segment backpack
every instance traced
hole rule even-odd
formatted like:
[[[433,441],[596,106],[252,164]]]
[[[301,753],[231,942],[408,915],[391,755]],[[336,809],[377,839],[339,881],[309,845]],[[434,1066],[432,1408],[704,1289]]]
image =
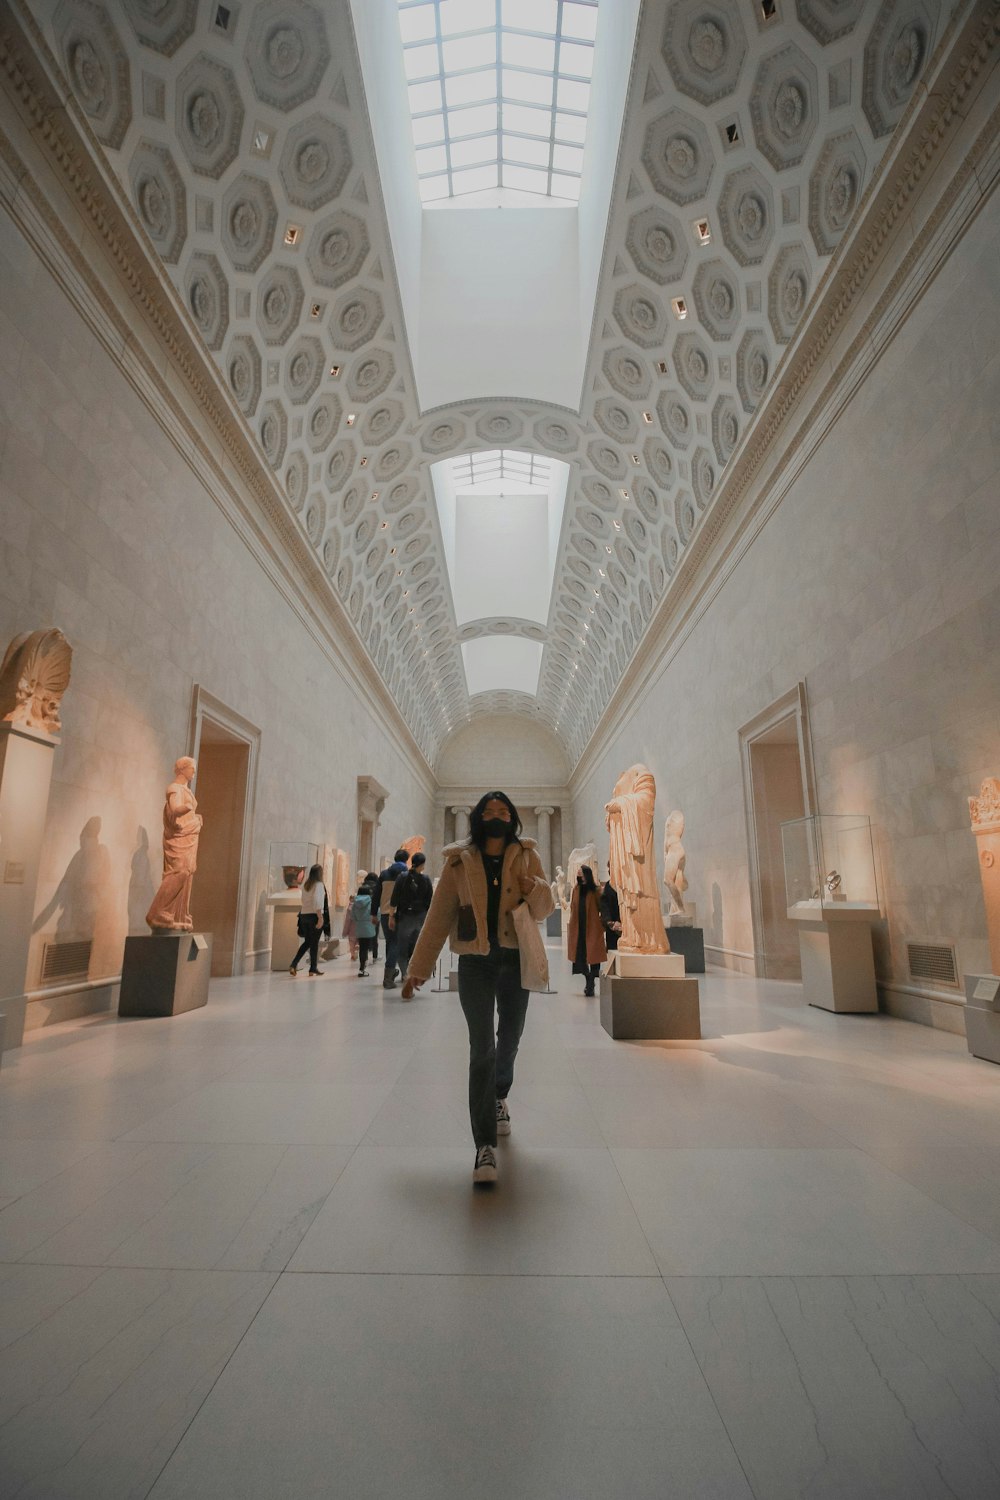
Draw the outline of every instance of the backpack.
[[[366,927],[372,924],[371,896],[366,894],[356,896],[352,903],[352,913],[355,923]]]
[[[419,885],[415,872],[409,871],[402,880],[399,889],[399,893],[394,903],[397,915],[407,915],[415,909],[415,905],[419,892]]]

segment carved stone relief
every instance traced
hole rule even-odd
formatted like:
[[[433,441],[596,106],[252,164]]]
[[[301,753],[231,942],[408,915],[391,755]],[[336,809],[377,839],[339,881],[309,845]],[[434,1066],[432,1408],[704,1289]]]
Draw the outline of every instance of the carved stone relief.
[[[132,158],[129,174],[134,202],[143,225],[163,260],[169,265],[177,262],[187,234],[187,211],[184,185],[169,149],[144,139],[138,145]]]
[[[277,225],[277,210],[270,187],[263,179],[244,173],[235,179],[223,197],[220,229],[223,247],[237,271],[255,272],[272,249]]]
[[[247,39],[245,54],[255,92],[261,101],[283,111],[292,110],[316,94],[330,57],[326,31],[321,15],[303,0],[267,0],[255,10]]]
[[[275,345],[284,343],[299,324],[304,297],[303,288],[298,272],[294,267],[281,264],[271,267],[260,282],[257,297],[257,325],[266,344]]]
[[[835,248],[859,201],[867,176],[866,157],[856,132],[852,129],[834,137],[825,143],[810,177],[809,198],[809,227],[818,252],[822,255],[830,254]]]
[[[132,119],[131,85],[129,63],[120,38],[105,7],[86,0],[63,0],[54,17],[53,25],[59,40],[66,73],[75,95],[99,140],[110,149],[120,148]]]
[[[318,209],[340,194],[351,169],[351,155],[346,133],[340,125],[323,115],[314,115],[289,130],[281,157],[279,170],[289,202],[311,210]]]
[[[688,258],[688,247],[686,234],[679,220],[658,205],[640,211],[631,218],[626,231],[625,245],[638,271],[660,285],[668,285],[682,277]]]
[[[714,160],[707,132],[699,121],[682,110],[674,108],[651,122],[646,134],[643,152],[643,163],[655,190],[680,205],[688,204],[705,195],[713,172]]]
[[[723,186],[718,205],[718,218],[725,243],[740,265],[745,266],[759,263],[767,253],[774,233],[774,201],[771,187],[757,168],[748,166],[728,175]]]
[[[736,87],[747,48],[746,37],[736,0],[677,0],[669,8],[663,35],[662,55],[678,89],[703,105],[709,105],[729,94]]]
[[[21,726],[49,736],[57,736],[62,728],[59,713],[60,703],[70,679],[73,648],[58,628],[47,628],[20,634],[10,641],[0,667],[0,722]]]
[[[783,170],[802,160],[815,130],[818,116],[817,98],[818,86],[816,71],[812,63],[796,45],[790,43],[769,56],[760,64],[751,101],[751,116],[758,148],[776,170]]]
[[[779,253],[775,260],[768,282],[768,315],[775,338],[780,343],[789,342],[802,316],[810,294],[811,269],[806,249],[800,245],[786,245]]]
[[[214,351],[222,347],[229,323],[229,288],[221,266],[214,255],[197,252],[189,258],[185,279],[187,305],[208,348]]]
[[[177,134],[194,171],[212,178],[219,178],[237,156],[244,117],[243,104],[233,75],[230,70],[205,54],[199,54],[182,72],[177,83],[175,124]]]

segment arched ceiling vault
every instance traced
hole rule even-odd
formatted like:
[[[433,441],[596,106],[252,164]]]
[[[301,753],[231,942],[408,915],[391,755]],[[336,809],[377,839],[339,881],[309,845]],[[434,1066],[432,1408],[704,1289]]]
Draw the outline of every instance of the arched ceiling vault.
[[[347,0],[249,0],[223,7],[190,0],[40,0],[33,8],[91,126],[330,580],[429,761],[452,726],[475,713],[526,713],[556,729],[573,763],[580,755],[716,491],[915,85],[941,24],[940,0],[782,0],[647,0],[642,11],[581,411],[518,401],[473,401],[421,414],[412,377]],[[508,446],[558,457],[572,466],[537,699],[506,692],[466,696],[460,639],[505,631],[539,638],[531,621],[478,621],[457,630],[430,484],[430,464],[449,455]]]

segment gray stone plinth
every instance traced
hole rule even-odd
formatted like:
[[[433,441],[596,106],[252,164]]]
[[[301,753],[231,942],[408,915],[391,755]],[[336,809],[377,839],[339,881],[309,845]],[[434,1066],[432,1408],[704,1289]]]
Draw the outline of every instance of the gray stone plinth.
[[[828,908],[834,915],[826,920],[800,921],[799,934],[803,991],[808,1004],[837,1013],[876,1013],[878,1006],[869,912],[839,912],[834,908]]]
[[[679,978],[629,978],[602,976],[600,983],[600,1009],[601,1023],[606,1032],[615,1039],[689,1040],[701,1038],[699,988],[697,979]]]
[[[125,944],[118,1012],[122,1017],[166,1017],[202,1007],[207,1003],[212,953],[212,934],[172,933],[128,937]]]
[[[22,1045],[25,1027],[27,1000],[24,995],[0,1001],[0,1055],[5,1050],[12,1050]]]
[[[705,973],[705,963],[704,933],[702,928],[693,926],[679,926],[671,925],[668,930],[668,936],[671,952],[684,956],[686,973]]]
[[[546,935],[550,937],[559,937],[562,933],[562,913],[556,909],[546,920]]]
[[[967,1044],[970,1054],[1000,1065],[1000,994],[991,999],[991,994],[1000,991],[1000,976],[986,975],[965,975],[966,1003],[965,1015]],[[977,988],[981,993],[976,995]]]

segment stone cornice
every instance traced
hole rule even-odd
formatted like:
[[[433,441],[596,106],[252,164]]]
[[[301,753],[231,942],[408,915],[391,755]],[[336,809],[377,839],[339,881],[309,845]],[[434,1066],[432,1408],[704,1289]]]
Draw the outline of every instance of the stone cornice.
[[[398,748],[409,756],[415,776],[429,795],[435,787],[432,770],[367,652],[258,449],[252,433],[198,339],[185,307],[160,269],[148,237],[114,179],[100,145],[74,101],[64,96],[57,83],[58,71],[38,27],[21,0],[0,0],[0,84],[19,118],[0,131],[0,196],[38,255],[133,386],[273,584],[333,664],[366,701],[376,703]],[[123,303],[134,310],[132,318],[122,312]]]
[[[891,147],[857,209],[852,222],[815,293],[799,333],[788,348],[760,410],[727,469],[716,498],[684,553],[659,609],[570,777],[574,795],[587,783],[627,719],[689,635],[902,324],[1000,177],[1000,105],[990,110],[984,82],[996,69],[1000,40],[1000,2],[972,3],[955,15],[938,50],[936,62],[912,98]]]

